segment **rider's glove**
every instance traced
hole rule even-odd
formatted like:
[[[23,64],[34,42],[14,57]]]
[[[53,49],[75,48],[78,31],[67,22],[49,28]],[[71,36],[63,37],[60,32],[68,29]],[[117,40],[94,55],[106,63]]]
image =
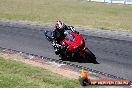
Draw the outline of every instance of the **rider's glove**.
[[[74,32],[75,30],[73,26],[68,26],[69,29]]]
[[[74,32],[75,32],[75,29],[74,28],[70,29]]]
[[[76,33],[79,34],[79,32],[75,30],[76,29],[72,26],[70,26],[68,27],[72,30],[71,31]]]
[[[80,33],[73,28],[72,30],[71,28],[72,31],[78,34]]]

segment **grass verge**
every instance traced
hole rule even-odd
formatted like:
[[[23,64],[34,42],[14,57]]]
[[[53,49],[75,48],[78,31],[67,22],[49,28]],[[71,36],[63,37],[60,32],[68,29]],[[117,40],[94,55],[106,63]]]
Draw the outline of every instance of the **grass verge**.
[[[117,30],[132,31],[132,9],[132,5],[128,5],[110,4],[98,3],[83,1],[85,0],[0,0],[0,19],[23,20],[35,21],[47,23],[53,23],[55,20],[60,19],[69,24],[76,25],[84,26],[92,28],[99,28],[104,29]]]
[[[71,80],[67,78],[57,74],[51,72],[42,68],[38,67],[33,67],[27,64],[21,63],[23,62],[18,62],[13,60],[5,59],[1,57],[0,58],[0,87],[3,88],[84,88],[79,84],[78,80]],[[94,88],[96,87],[90,86],[87,88]]]

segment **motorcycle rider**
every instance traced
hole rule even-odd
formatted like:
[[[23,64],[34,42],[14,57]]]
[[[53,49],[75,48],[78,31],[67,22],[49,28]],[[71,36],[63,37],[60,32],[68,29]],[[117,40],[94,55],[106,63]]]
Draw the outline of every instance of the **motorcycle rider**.
[[[62,21],[58,20],[57,22],[56,20],[55,27],[55,28],[53,32],[53,37],[52,35],[53,40],[52,44],[55,50],[55,53],[58,54],[59,54],[59,50],[63,48],[64,47],[60,44],[60,40],[64,38],[65,36],[65,30],[70,30],[77,33],[80,33],[76,31],[75,30],[73,26],[69,26],[65,25]]]

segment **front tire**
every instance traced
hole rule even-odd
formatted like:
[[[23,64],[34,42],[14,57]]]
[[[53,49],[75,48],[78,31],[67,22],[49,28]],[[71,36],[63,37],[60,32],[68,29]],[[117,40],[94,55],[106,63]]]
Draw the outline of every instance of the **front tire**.
[[[62,58],[61,59],[65,61],[69,59],[68,58],[66,54],[66,51],[62,50],[64,51],[60,51],[60,55],[58,55]]]

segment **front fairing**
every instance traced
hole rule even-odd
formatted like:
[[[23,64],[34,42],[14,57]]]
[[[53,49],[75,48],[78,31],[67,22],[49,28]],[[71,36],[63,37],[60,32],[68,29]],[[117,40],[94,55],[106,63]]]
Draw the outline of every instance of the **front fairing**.
[[[62,45],[66,44],[67,46],[67,51],[69,52],[73,52],[71,53],[75,52],[79,52],[83,50],[84,46],[83,42],[84,44],[83,38],[81,34],[77,34],[73,32],[72,32],[66,36],[65,39],[64,39],[61,41]]]

